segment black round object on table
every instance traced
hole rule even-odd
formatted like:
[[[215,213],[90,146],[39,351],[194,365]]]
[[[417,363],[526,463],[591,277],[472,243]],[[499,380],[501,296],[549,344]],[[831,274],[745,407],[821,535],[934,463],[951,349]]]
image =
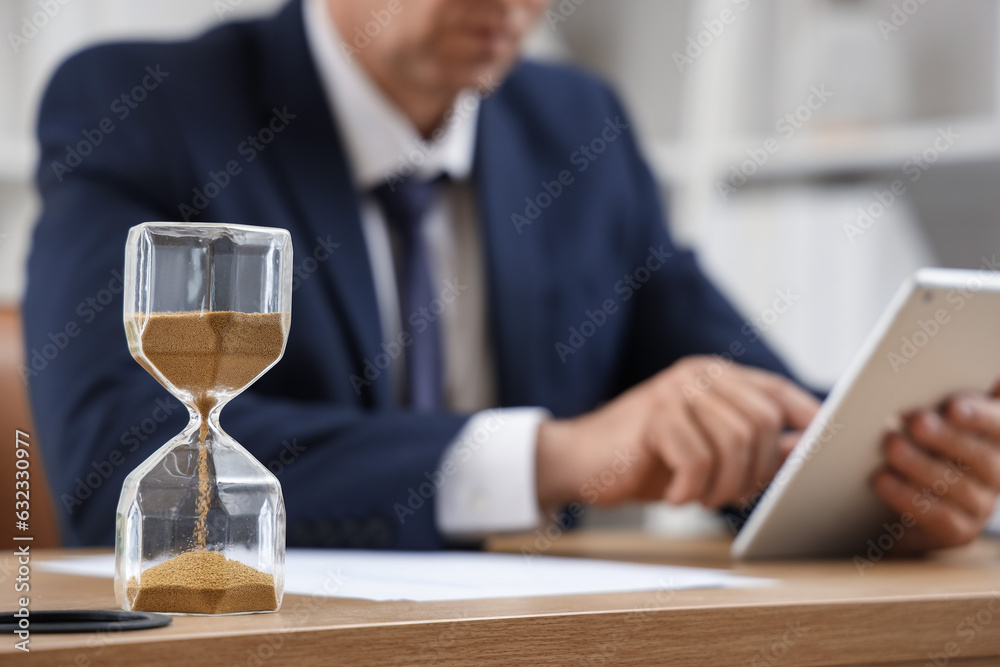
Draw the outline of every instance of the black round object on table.
[[[53,610],[49,611],[31,611],[28,617],[29,623],[28,628],[20,628],[19,623],[21,618],[15,617],[14,612],[0,612],[0,633],[11,633],[21,629],[25,629],[35,633],[67,633],[138,630],[162,627],[168,625],[172,620],[169,615],[144,612],[130,612],[118,610]]]

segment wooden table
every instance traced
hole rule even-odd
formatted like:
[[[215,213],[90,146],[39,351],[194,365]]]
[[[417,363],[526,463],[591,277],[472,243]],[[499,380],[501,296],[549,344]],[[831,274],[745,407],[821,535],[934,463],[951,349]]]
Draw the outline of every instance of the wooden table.
[[[674,591],[452,602],[377,602],[286,595],[280,613],[224,617],[176,617],[168,628],[108,634],[32,635],[30,655],[14,650],[12,636],[0,642],[0,664],[76,665],[252,665],[309,667],[313,665],[532,664],[733,666],[824,665],[971,666],[1000,665],[1000,542],[988,541],[923,560],[878,562],[860,572],[852,561],[734,564],[727,557],[728,544],[721,540],[673,541],[630,533],[599,532],[563,535],[546,552],[555,555],[591,556],[667,564],[693,564],[731,569],[734,573],[781,579],[777,586],[762,588]],[[31,608],[114,608],[111,580],[50,574],[37,569],[32,572]],[[492,549],[520,551],[521,540],[509,538],[491,543]],[[11,608],[13,581],[9,575],[3,583],[3,607]],[[60,552],[39,552],[33,560],[59,556]]]

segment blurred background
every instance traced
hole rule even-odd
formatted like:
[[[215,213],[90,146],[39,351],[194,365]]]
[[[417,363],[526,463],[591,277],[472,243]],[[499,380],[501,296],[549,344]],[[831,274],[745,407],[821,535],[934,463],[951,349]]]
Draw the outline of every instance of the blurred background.
[[[1000,20],[996,0],[671,0],[555,0],[529,48],[534,57],[574,61],[604,75],[624,98],[667,201],[675,237],[698,251],[709,274],[789,361],[801,378],[819,389],[829,388],[851,359],[896,287],[916,268],[928,265],[973,268],[995,265],[1000,242]],[[284,0],[3,0],[0,21],[5,43],[0,48],[0,306],[15,309],[24,287],[23,269],[38,203],[31,181],[37,157],[32,131],[39,98],[55,66],[70,53],[95,42],[117,38],[190,36],[222,21],[273,12]],[[659,532],[713,530],[696,509],[619,512],[613,520],[641,521]]]

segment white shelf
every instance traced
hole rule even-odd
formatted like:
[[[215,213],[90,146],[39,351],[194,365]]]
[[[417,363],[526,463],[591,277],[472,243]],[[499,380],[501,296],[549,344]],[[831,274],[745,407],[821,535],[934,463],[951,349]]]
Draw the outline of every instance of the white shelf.
[[[804,134],[790,141],[761,168],[758,179],[776,179],[853,173],[900,172],[906,163],[928,151],[937,156],[934,166],[950,164],[964,164],[1000,158],[1000,123],[993,121],[943,120],[936,122],[878,128],[852,129]],[[950,130],[955,134],[953,143],[939,140]],[[746,156],[745,149],[735,153],[735,158]],[[938,151],[943,145],[947,149]]]
[[[829,128],[823,131],[801,132],[785,142],[779,135],[772,135],[781,149],[767,158],[750,180],[757,183],[765,181],[810,178],[848,174],[902,173],[903,166],[914,157],[932,148],[941,131],[953,130],[958,136],[953,145],[939,154],[934,166],[1000,160],[1000,121],[957,119],[943,119],[938,122],[868,128]],[[683,182],[685,165],[690,163],[690,148],[682,143],[661,141],[650,146],[649,157],[661,179],[670,184]],[[747,151],[762,149],[768,136],[732,142],[716,161],[717,179],[724,180],[730,176],[730,168],[750,158]]]
[[[0,137],[0,183],[15,184],[25,184],[30,182],[37,159],[37,150],[33,141],[26,139],[10,137]]]

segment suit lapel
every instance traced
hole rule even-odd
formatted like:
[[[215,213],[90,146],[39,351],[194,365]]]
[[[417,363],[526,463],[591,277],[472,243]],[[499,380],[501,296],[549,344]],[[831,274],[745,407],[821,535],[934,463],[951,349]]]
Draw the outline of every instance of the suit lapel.
[[[357,373],[363,377],[363,360],[374,360],[379,353],[382,334],[373,279],[361,223],[359,200],[341,142],[308,47],[300,0],[287,4],[274,20],[265,24],[262,59],[265,76],[262,82],[263,114],[269,118],[273,107],[286,110],[295,117],[267,150],[272,151],[280,169],[279,176],[289,190],[308,236],[300,240],[299,251],[310,251],[318,238],[330,237],[342,246],[319,268],[329,280],[334,292],[334,305],[342,320],[347,323],[354,350]],[[389,373],[381,373],[372,383],[371,390],[375,405],[386,406],[393,404]]]
[[[382,337],[374,285],[360,219],[360,206],[344,151],[307,45],[300,0],[293,0],[263,31],[262,125],[276,107],[297,116],[270,147],[282,172],[278,175],[290,190],[303,224],[311,236],[299,248],[311,249],[314,238],[331,235],[342,247],[322,267],[334,291],[336,309],[349,327],[360,375],[364,359],[375,360]],[[544,341],[555,341],[556,332],[546,325],[545,313],[555,306],[545,270],[544,224],[534,224],[518,232],[511,215],[523,211],[525,197],[535,196],[542,178],[535,168],[529,143],[513,112],[504,106],[499,90],[481,105],[474,172],[482,229],[489,303],[489,324],[495,350],[499,395],[502,406],[546,404],[548,369],[556,358]],[[383,372],[371,385],[375,406],[392,406],[393,396],[389,375]]]
[[[545,371],[556,355],[546,355],[547,341],[554,340],[545,312],[553,307],[552,294],[545,271],[544,230],[541,223],[517,230],[511,215],[524,212],[526,197],[535,196],[542,179],[536,172],[527,138],[510,110],[505,107],[498,91],[483,102],[480,114],[474,175],[483,233],[489,300],[489,329],[493,336],[501,406],[544,405],[549,388],[546,383],[551,374]]]

